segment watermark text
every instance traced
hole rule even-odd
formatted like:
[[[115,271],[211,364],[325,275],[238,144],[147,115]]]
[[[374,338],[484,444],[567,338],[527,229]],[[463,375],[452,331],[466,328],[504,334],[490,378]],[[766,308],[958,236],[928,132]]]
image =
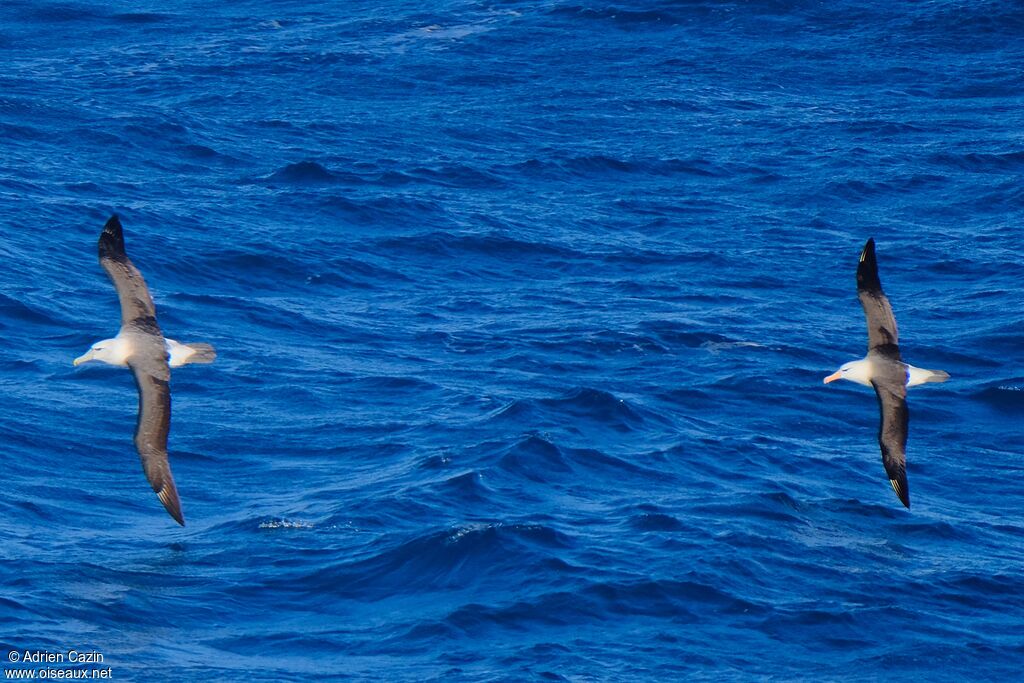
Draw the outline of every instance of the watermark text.
[[[99,666],[105,663],[104,655],[97,650],[71,649],[55,651],[22,649],[14,649],[7,653],[3,680],[109,680],[113,678],[112,667]]]

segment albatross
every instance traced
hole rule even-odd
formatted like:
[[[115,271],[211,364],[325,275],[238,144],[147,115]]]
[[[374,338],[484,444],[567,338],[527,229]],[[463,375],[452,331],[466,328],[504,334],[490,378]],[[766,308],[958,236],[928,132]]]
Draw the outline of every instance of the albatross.
[[[139,396],[139,410],[134,440],[146,477],[167,511],[175,521],[184,526],[181,505],[168,460],[167,441],[170,423],[170,369],[193,363],[212,363],[216,356],[213,346],[203,343],[181,343],[164,337],[157,322],[154,303],[142,275],[126,255],[122,225],[115,214],[105,224],[98,243],[99,262],[113,283],[118,295],[121,309],[121,327],[116,337],[95,342],[87,352],[74,360],[74,367],[93,360],[132,369]]]
[[[910,503],[907,479],[905,450],[908,432],[909,413],[906,401],[906,388],[926,383],[943,382],[950,377],[945,371],[917,368],[902,361],[898,345],[898,332],[892,309],[879,281],[874,239],[870,238],[865,245],[860,256],[856,275],[858,295],[865,314],[868,328],[868,353],[865,358],[845,363],[834,373],[823,379],[825,384],[842,379],[875,388],[880,408],[880,425],[878,437],[883,463],[891,485],[900,501],[909,509]]]

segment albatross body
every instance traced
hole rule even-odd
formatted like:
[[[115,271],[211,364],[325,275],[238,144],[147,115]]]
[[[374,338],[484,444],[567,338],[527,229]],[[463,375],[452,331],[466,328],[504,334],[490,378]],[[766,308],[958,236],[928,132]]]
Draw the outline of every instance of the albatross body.
[[[92,360],[132,369],[139,395],[139,411],[134,441],[146,476],[164,507],[179,524],[184,525],[180,501],[168,461],[167,440],[170,423],[170,368],[192,363],[211,363],[217,355],[210,344],[184,344],[164,338],[155,316],[155,307],[142,275],[126,255],[122,227],[116,214],[108,220],[99,239],[99,261],[115,286],[121,306],[121,329],[116,337],[97,342],[84,354],[73,361],[75,366]]]
[[[907,440],[909,416],[906,400],[906,388],[926,383],[946,381],[949,377],[947,372],[917,368],[902,361],[898,345],[898,332],[890,303],[883,291],[878,275],[874,239],[868,240],[860,256],[857,272],[857,286],[859,299],[865,312],[868,330],[868,353],[865,358],[844,364],[834,373],[824,379],[825,383],[843,379],[874,388],[880,405],[879,441],[883,463],[893,489],[904,506],[910,507],[909,490],[906,475],[906,462],[905,449]]]

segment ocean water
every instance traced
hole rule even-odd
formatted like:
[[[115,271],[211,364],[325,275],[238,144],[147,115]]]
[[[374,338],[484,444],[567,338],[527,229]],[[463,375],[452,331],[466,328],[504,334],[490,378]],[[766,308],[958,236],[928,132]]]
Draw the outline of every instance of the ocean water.
[[[6,0],[0,8],[0,370],[0,650],[6,673],[44,667],[10,662],[27,652],[97,651],[115,680],[592,681],[741,680],[1012,680],[1024,664],[1024,305],[1024,11],[1017,2],[443,0],[436,2],[67,2]],[[216,364],[174,370],[171,460],[188,526],[177,527],[148,488],[132,444],[137,399],[130,372],[105,366],[72,368],[72,359],[117,330],[118,302],[95,257],[102,222],[120,214],[130,255],[149,281],[166,335],[217,346]],[[886,482],[876,439],[878,407],[869,388],[821,384],[840,363],[863,356],[867,336],[853,281],[858,253],[875,236],[882,280],[896,312],[905,360],[952,374],[950,382],[911,390],[908,465],[912,510],[904,510]]]

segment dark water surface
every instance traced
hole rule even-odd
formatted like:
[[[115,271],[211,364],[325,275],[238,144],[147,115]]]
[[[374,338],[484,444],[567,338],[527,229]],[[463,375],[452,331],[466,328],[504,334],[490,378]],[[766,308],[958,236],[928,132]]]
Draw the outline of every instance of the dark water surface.
[[[0,340],[0,651],[99,650],[117,680],[862,680],[1012,680],[1024,665],[1024,312],[1019,291],[1024,277],[1024,10],[1015,2],[469,2],[7,2],[0,9]],[[130,254],[149,280],[167,336],[217,345],[216,365],[175,370],[171,456],[188,526],[177,528],[146,485],[131,440],[137,398],[129,372],[70,364],[94,341],[116,334],[118,303],[95,258],[98,230],[113,211],[122,215]],[[853,282],[858,252],[872,234],[909,362],[951,372],[951,382],[912,390],[908,457],[912,510],[904,510],[887,485],[876,442],[878,407],[870,389],[820,383],[841,363],[863,355],[866,333]]]

